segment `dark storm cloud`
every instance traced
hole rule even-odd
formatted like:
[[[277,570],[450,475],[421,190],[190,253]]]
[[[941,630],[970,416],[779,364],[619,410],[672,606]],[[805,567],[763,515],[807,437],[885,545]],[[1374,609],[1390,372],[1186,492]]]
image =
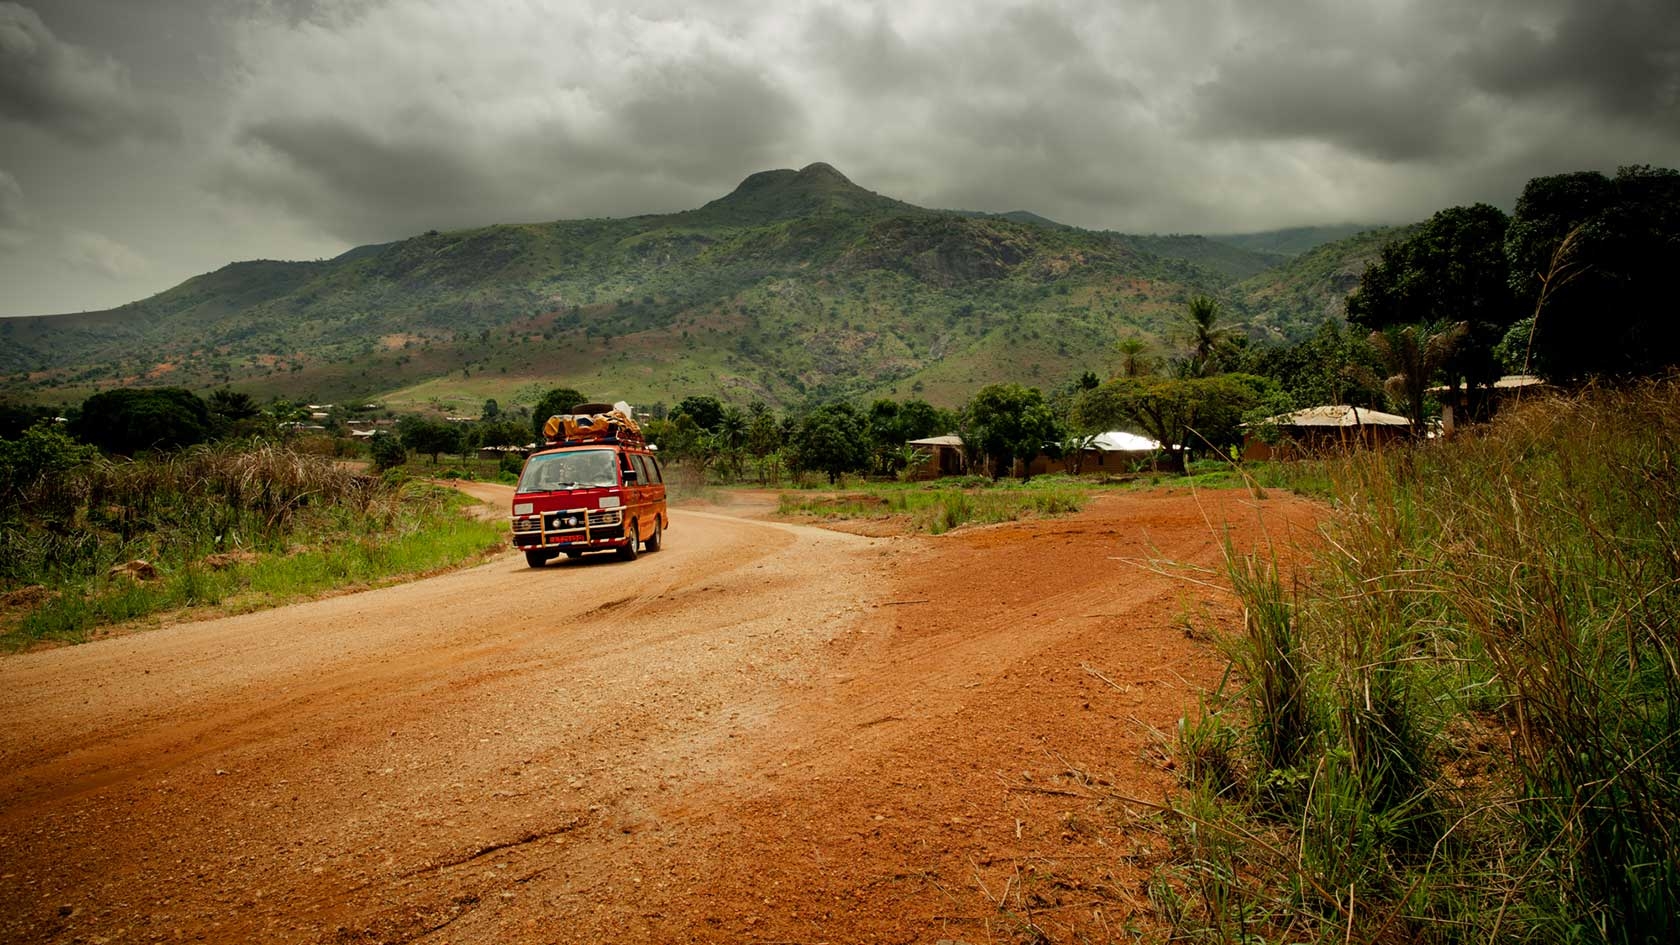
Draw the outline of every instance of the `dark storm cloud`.
[[[1304,3],[1269,12],[1250,40],[1213,59],[1214,77],[1196,86],[1193,105],[1197,132],[1207,138],[1317,141],[1375,161],[1445,163],[1510,145],[1490,141],[1529,118],[1542,125],[1549,118],[1575,124],[1579,134],[1607,122],[1680,141],[1680,5],[1667,0],[1495,2],[1467,6],[1444,1],[1395,7],[1385,16],[1348,21],[1346,7]],[[1561,154],[1571,150],[1529,128],[1519,145]]]
[[[1198,118],[1201,132],[1216,137],[1302,138],[1327,142],[1353,153],[1380,160],[1411,161],[1440,157],[1468,149],[1478,142],[1473,121],[1462,111],[1462,90],[1428,69],[1405,70],[1344,50],[1329,51],[1304,50],[1286,59],[1269,54],[1245,56],[1224,62],[1217,80],[1201,88],[1203,110]]]
[[[1671,128],[1680,127],[1680,5],[1669,0],[1578,0],[1560,10],[1550,27],[1513,22],[1489,29],[1467,56],[1469,76],[1484,89],[1513,98],[1550,93],[1572,94],[1618,117],[1663,122]]]
[[[1680,164],[1680,4],[1670,0],[1012,0],[616,0],[610,3],[536,3],[520,0],[64,0],[28,7],[0,0],[0,219],[2,312],[41,311],[54,297],[53,272],[99,272],[134,298],[233,258],[330,256],[353,243],[401,238],[426,229],[689,209],[725,193],[752,171],[828,161],[868,188],[926,206],[1038,212],[1077,225],[1134,231],[1225,232],[1327,222],[1411,222],[1447,205],[1483,200],[1509,206],[1529,176],[1631,163]],[[166,123],[155,104],[165,96],[181,130],[173,138],[147,134]],[[123,301],[114,288],[49,305]],[[7,134],[25,123],[47,134]],[[95,282],[62,282],[76,293]]]
[[[0,3],[0,120],[34,126],[82,144],[97,144],[132,135],[159,136],[171,133],[176,125],[168,111],[148,102],[132,88],[127,71],[111,57],[61,41],[34,10],[16,3]]]
[[[336,12],[331,19],[256,24],[245,39],[247,74],[229,130],[229,147],[215,174],[222,194],[279,204],[348,240],[384,239],[425,228],[666,209],[709,200],[717,183],[776,162],[799,122],[799,109],[752,58],[722,35],[668,19],[615,14],[488,19],[446,4],[414,3]],[[481,67],[463,67],[457,62],[462,44],[476,42],[489,57]]]

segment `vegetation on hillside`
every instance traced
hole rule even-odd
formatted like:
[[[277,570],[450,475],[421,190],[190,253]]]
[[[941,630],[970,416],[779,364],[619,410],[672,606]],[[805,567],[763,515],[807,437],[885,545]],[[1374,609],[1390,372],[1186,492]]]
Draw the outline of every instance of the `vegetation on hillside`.
[[[201,389],[229,383],[252,393],[332,401],[377,399],[419,406],[430,400],[477,403],[488,397],[529,404],[555,380],[648,404],[704,392],[787,407],[868,396],[920,397],[949,407],[988,383],[1008,381],[1044,387],[1102,365],[1109,345],[1125,331],[1158,338],[1190,294],[1232,295],[1233,282],[1260,272],[1281,259],[1195,236],[1143,237],[1059,227],[1026,215],[979,215],[926,210],[864,191],[824,164],[754,175],[729,195],[693,211],[635,218],[510,225],[423,235],[317,262],[240,262],[112,312],[0,321],[0,385],[15,396],[76,399],[102,387],[169,384]],[[1303,331],[1311,325],[1276,309],[1267,317]]]

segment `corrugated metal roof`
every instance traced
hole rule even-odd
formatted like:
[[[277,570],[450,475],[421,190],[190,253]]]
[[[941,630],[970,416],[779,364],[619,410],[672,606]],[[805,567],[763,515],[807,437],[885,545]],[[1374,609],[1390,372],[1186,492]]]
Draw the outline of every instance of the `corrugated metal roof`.
[[[1346,405],[1326,405],[1308,408],[1267,418],[1262,423],[1280,426],[1317,427],[1393,426],[1411,426],[1407,418],[1366,408],[1357,408]]]
[[[1097,435],[1092,442],[1091,447],[1103,451],[1124,452],[1151,452],[1161,449],[1161,445],[1158,441],[1126,431],[1109,431]]]
[[[962,447],[962,438],[955,435],[945,435],[908,441],[908,445],[915,446],[935,446]]]

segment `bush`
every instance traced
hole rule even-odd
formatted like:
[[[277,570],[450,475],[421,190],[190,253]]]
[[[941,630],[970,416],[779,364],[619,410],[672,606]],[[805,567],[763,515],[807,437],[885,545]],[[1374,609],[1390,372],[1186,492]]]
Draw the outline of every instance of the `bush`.
[[[375,433],[370,439],[369,446],[375,469],[382,472],[400,466],[406,462],[407,454],[401,442],[395,436],[383,431]]]

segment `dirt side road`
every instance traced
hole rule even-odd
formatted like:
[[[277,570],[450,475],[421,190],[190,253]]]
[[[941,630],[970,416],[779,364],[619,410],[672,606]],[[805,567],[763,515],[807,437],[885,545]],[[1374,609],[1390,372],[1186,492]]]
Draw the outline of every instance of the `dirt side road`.
[[[244,616],[196,623],[0,660],[0,941],[428,942],[751,941],[1120,940],[1145,905],[1140,884],[1156,851],[1105,792],[1159,797],[1170,785],[1144,730],[1167,727],[1220,666],[1182,627],[1231,619],[1227,602],[1114,557],[1216,562],[1214,522],[1231,521],[1239,543],[1256,540],[1255,504],[1277,538],[1314,516],[1306,502],[1227,493],[1110,496],[1072,519],[958,531],[939,538],[872,539],[692,510],[675,510],[666,550],[631,563],[585,559],[531,571],[514,555],[440,578]],[[504,505],[507,492],[480,486],[482,498]]]

